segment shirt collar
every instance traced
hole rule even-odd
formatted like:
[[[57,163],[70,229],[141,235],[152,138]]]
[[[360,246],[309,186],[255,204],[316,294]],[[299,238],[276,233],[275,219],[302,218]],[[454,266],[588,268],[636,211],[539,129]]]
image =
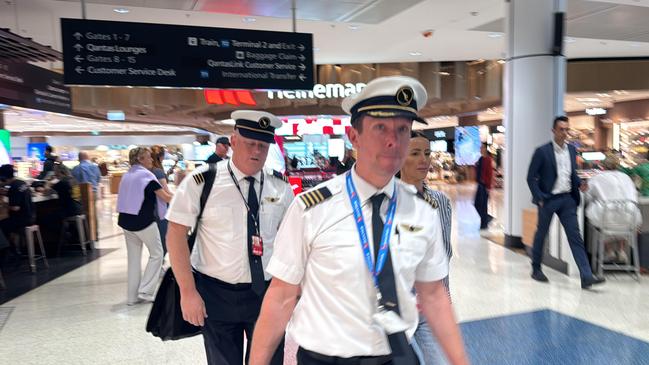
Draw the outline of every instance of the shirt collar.
[[[567,144],[565,141],[563,147],[559,146],[553,138],[552,142],[553,146],[556,151],[562,152],[566,150],[567,148]]]
[[[231,160],[227,162],[230,166],[235,177],[237,181],[238,182],[239,182],[243,181],[245,177],[248,177],[244,173],[239,170],[234,163]],[[259,182],[260,180],[261,175],[261,171],[260,171],[253,175],[251,175],[255,178],[256,182]]]
[[[388,198],[391,199],[394,192],[395,183],[395,179],[393,176],[390,180],[384,187],[378,189],[365,180],[357,174],[355,165],[351,170],[352,178],[358,194],[361,201],[365,201],[373,196],[381,193],[385,193]]]

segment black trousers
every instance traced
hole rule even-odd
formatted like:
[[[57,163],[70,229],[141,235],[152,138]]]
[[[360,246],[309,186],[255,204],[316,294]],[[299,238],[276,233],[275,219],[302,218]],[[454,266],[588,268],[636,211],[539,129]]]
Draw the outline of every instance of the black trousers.
[[[244,333],[247,340],[245,364],[248,362],[255,324],[260,311],[263,298],[256,295],[251,288],[251,284],[229,284],[200,273],[194,272],[197,289],[204,301],[208,316],[205,321],[202,331],[208,364],[213,365],[239,365],[244,363],[243,339]],[[271,365],[283,365],[284,341],[282,340],[271,361]]]
[[[557,214],[561,223],[564,228],[574,259],[578,267],[582,279],[592,278],[592,273],[585,247],[580,231],[577,216],[577,206],[575,201],[569,193],[553,195],[550,199],[545,201],[542,207],[538,206],[538,216],[537,229],[534,237],[532,253],[532,265],[534,270],[540,270],[544,252],[545,241],[553,215]]]
[[[344,358],[324,355],[310,351],[300,347],[297,353],[297,364],[300,365],[393,365],[393,363],[390,356],[375,356],[377,357],[361,356],[348,358]]]
[[[480,217],[481,224],[480,225],[480,229],[484,229],[488,228],[488,224],[493,218],[488,213],[488,202],[489,196],[488,192],[486,188],[483,184],[478,183],[478,185],[474,201],[474,205]]]

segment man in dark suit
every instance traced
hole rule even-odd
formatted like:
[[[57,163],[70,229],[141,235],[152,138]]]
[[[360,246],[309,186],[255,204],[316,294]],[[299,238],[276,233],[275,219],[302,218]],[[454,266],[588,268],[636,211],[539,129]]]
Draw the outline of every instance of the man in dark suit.
[[[227,155],[230,145],[229,139],[226,137],[219,137],[216,141],[215,152],[211,155],[208,158],[205,162],[209,164],[210,163],[216,163],[222,160],[227,158]]]
[[[533,197],[533,203],[538,206],[538,217],[537,230],[535,234],[532,253],[532,279],[542,282],[548,282],[548,278],[544,274],[541,269],[545,240],[553,214],[557,214],[566,233],[573,256],[580,272],[582,288],[586,289],[595,284],[603,283],[605,279],[594,276],[588,261],[583,240],[580,233],[576,211],[581,199],[579,192],[587,190],[587,183],[578,177],[576,171],[576,148],[566,143],[569,129],[568,118],[564,116],[558,116],[554,121],[552,130],[553,134],[553,141],[537,148],[534,153],[528,170],[527,181]]]

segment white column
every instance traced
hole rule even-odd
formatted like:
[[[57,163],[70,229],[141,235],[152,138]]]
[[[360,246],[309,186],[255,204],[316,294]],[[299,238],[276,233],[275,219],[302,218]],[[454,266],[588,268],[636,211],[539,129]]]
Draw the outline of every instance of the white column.
[[[522,231],[522,211],[526,208],[532,208],[531,195],[526,180],[528,167],[535,148],[550,141],[552,124],[554,117],[563,114],[563,98],[565,90],[566,59],[562,56],[553,56],[552,49],[554,38],[554,13],[565,11],[565,0],[506,0],[507,6],[506,28],[507,44],[507,61],[505,69],[504,95],[506,143],[504,171],[505,207],[505,243],[509,246],[520,246]]]

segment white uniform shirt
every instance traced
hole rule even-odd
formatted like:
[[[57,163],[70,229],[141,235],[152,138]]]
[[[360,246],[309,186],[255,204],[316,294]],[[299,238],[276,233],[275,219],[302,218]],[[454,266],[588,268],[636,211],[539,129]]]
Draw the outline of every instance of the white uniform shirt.
[[[239,171],[231,160],[217,162],[214,184],[208,198],[202,218],[198,228],[196,241],[191,256],[191,264],[195,269],[204,274],[232,284],[251,282],[247,236],[247,211],[242,197],[235,185],[226,166],[229,162],[243,194],[247,201],[249,185],[248,181],[244,180],[245,175]],[[263,241],[264,249],[262,264],[265,269],[273,251],[273,244],[277,230],[283,216],[294,197],[289,184],[265,170],[264,185],[259,209],[260,231]],[[193,178],[185,178],[178,188],[170,205],[165,219],[185,226],[193,227],[200,210],[200,198],[204,183],[197,184]],[[255,190],[259,198],[261,171],[255,175]],[[207,164],[196,169],[191,175],[202,173],[210,169]],[[269,280],[271,276],[265,273],[265,279]]]
[[[301,296],[286,330],[301,347],[324,355],[345,357],[385,355],[391,353],[385,332],[371,320],[372,315],[377,311],[376,290],[364,258],[354,217],[345,184],[345,175],[341,175],[315,188],[326,186],[333,196],[307,209],[299,198],[292,203],[278,232],[275,250],[267,271],[280,280],[302,287]],[[390,248],[401,315],[408,325],[407,336],[412,338],[418,322],[418,314],[412,289],[415,281],[427,282],[440,280],[448,275],[448,267],[437,210],[416,195],[416,188],[398,181],[397,186],[397,205],[390,243]],[[352,177],[360,199],[369,240],[372,245],[372,209],[369,198],[380,191],[387,194],[380,211],[384,220],[393,191],[395,178],[382,189],[377,189],[360,178],[352,168]]]
[[[567,193],[571,191],[571,179],[572,167],[568,145],[565,142],[562,148],[553,139],[552,143],[557,167],[557,178],[551,194],[556,194]]]
[[[600,227],[603,225],[604,215],[607,207],[605,202],[616,200],[627,200],[629,203],[612,212],[609,211],[609,215],[606,220],[608,220],[607,224],[611,225],[630,226],[637,227],[642,224],[642,218],[641,213],[637,206],[631,202],[638,203],[637,192],[635,186],[631,178],[627,175],[619,171],[604,171],[591,178],[588,182],[589,189],[586,195],[588,203],[586,210],[586,215],[593,225]]]

